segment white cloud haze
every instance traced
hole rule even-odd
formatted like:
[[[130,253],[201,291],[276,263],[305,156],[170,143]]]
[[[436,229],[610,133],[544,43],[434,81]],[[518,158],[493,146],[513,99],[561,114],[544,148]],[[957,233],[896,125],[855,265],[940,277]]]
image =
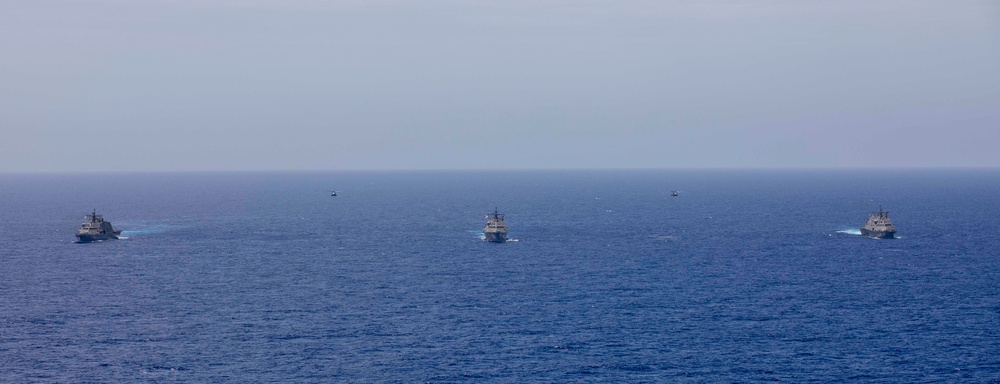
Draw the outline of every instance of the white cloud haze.
[[[41,1],[7,3],[0,17],[0,127],[0,172],[410,169],[764,167],[897,167],[1000,166],[1000,3],[988,1],[768,1],[751,3],[734,1],[349,1]]]

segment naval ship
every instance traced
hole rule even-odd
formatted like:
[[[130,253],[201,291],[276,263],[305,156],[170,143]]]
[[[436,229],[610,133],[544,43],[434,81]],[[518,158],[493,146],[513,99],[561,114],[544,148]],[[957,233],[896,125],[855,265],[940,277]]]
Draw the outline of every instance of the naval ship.
[[[888,211],[883,211],[881,206],[879,206],[878,211],[872,213],[864,226],[860,228],[862,235],[874,238],[885,239],[890,239],[894,238],[896,232],[896,228],[892,222],[888,217]]]
[[[499,213],[497,208],[493,213],[487,215],[488,220],[484,229],[483,232],[487,241],[501,243],[506,242],[507,238],[507,228],[504,219],[504,215]]]
[[[120,230],[114,230],[110,222],[104,220],[102,216],[96,214],[96,209],[93,213],[86,215],[87,221],[83,223],[76,236],[78,237],[80,243],[85,243],[110,239],[118,239],[121,232]]]

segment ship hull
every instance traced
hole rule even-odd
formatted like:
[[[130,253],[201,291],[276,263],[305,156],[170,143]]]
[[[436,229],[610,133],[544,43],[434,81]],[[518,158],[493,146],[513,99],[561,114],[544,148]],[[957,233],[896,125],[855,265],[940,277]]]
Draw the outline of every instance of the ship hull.
[[[106,240],[113,239],[118,239],[117,233],[116,235],[100,234],[92,235],[88,234],[77,234],[79,244],[80,243],[86,243]]]
[[[507,237],[506,234],[502,233],[484,233],[486,241],[498,243],[502,243],[507,241]]]
[[[861,231],[863,236],[880,239],[891,239],[895,238],[895,231],[875,231],[867,229],[862,226]]]

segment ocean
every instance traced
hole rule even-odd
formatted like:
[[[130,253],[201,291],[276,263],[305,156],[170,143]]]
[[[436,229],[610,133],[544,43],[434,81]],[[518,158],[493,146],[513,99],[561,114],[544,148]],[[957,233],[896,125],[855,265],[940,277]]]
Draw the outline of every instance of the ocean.
[[[1000,170],[857,170],[795,171],[596,170],[589,171],[9,174],[0,175],[0,286],[0,382],[120,382],[469,383],[848,382],[1000,382]],[[94,208],[124,234],[121,240],[76,244],[75,231]],[[901,238],[883,241],[861,237],[857,229],[879,205],[888,210]],[[483,216],[495,208],[505,214],[512,241],[500,244],[482,241]]]

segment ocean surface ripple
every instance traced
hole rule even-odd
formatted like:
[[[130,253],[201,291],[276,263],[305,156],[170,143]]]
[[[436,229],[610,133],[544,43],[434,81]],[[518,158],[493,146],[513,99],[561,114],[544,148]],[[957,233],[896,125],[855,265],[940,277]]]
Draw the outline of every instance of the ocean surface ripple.
[[[0,382],[550,382],[1000,382],[1000,241],[1000,171],[575,171],[495,172],[388,172],[46,175],[0,175],[0,230],[7,234],[0,260]],[[86,214],[94,208],[129,238],[90,244],[75,244],[73,235]],[[856,230],[880,203],[899,227],[900,240],[862,238]],[[513,243],[495,244],[481,241],[482,215],[496,207],[506,215]]]

